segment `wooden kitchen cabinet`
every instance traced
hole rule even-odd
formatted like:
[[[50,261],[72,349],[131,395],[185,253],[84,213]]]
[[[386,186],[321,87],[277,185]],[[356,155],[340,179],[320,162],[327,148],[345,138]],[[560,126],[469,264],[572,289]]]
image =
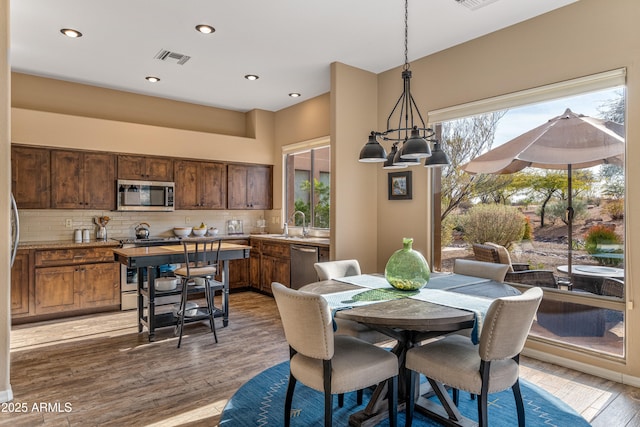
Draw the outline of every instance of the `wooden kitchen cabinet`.
[[[118,155],[117,160],[117,178],[128,180],[140,180],[157,181],[172,182],[174,179],[173,159],[164,157],[151,157],[131,155]]]
[[[51,204],[51,208],[88,209],[115,209],[115,155],[107,153],[75,151],[51,150]]]
[[[288,287],[290,286],[290,244],[271,241],[263,241],[261,247],[260,274],[261,274],[260,283],[260,290],[271,295],[271,282],[278,282]]]
[[[66,315],[74,311],[102,308],[118,309],[120,302],[120,267],[114,260],[112,248],[77,248],[36,250],[34,258],[35,269],[34,278],[35,315],[49,315],[53,314]]]
[[[243,258],[241,259],[229,260],[229,290],[247,289],[250,285],[250,277],[249,279],[250,271],[250,262],[249,258]],[[245,239],[239,239],[235,240],[225,240],[225,242],[229,243],[245,245],[249,245],[249,241]],[[221,275],[217,274],[216,280],[221,281]]]
[[[226,209],[226,167],[224,163],[200,161],[180,160],[175,160],[174,165],[175,189],[175,209]]]
[[[50,206],[50,194],[51,187],[50,182],[50,172],[51,168],[50,159],[50,150],[42,148],[38,148],[19,146],[11,146],[11,178],[12,192],[16,201],[18,209],[48,209]]]
[[[27,250],[18,250],[11,271],[11,315],[14,316],[29,314],[29,276],[30,272],[29,251]]]
[[[264,165],[248,165],[230,164],[227,172],[228,180],[228,209],[272,209],[273,203],[272,180],[272,166]]]
[[[249,261],[249,281],[251,287],[259,290],[261,287],[261,267],[260,263],[261,259],[261,241],[258,239],[251,239],[251,247]]]

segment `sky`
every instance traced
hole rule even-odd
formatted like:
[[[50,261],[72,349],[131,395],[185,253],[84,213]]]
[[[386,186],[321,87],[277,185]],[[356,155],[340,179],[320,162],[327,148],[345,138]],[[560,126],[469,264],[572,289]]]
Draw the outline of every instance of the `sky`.
[[[618,88],[608,89],[531,105],[510,109],[500,121],[497,128],[494,143],[492,149],[546,122],[550,119],[562,114],[568,107],[575,113],[595,117],[601,117],[597,109],[608,101],[619,97],[621,87]]]

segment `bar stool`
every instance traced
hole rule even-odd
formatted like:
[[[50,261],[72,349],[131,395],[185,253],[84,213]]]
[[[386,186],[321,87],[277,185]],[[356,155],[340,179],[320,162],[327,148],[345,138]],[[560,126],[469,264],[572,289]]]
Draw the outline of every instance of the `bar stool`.
[[[183,266],[175,270],[174,274],[181,279],[182,287],[180,307],[177,313],[178,319],[176,327],[179,338],[177,347],[180,348],[186,316],[189,322],[208,319],[216,344],[218,341],[214,321],[215,308],[213,302],[214,291],[223,289],[223,283],[214,280],[218,267],[221,238],[182,238],[185,262]],[[190,286],[198,278],[204,279],[204,292],[207,306],[195,308],[192,316],[187,314],[187,304]]]

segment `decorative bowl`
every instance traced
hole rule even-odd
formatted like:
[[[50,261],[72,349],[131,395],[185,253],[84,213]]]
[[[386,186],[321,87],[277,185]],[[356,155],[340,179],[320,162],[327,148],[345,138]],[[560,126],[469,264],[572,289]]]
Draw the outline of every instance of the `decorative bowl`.
[[[193,228],[192,231],[195,236],[204,236],[207,232],[207,228]]]
[[[208,234],[212,236],[216,236],[218,233],[219,232],[217,228],[213,227],[212,227],[208,229]]]
[[[185,317],[192,317],[197,315],[198,304],[193,302],[187,302],[186,307],[185,313]],[[177,318],[180,314],[180,304],[178,303],[179,304],[174,304],[173,309],[173,313]]]
[[[179,279],[170,277],[159,278],[155,279],[155,287],[156,291],[171,291],[176,289]]]
[[[192,227],[174,227],[174,234],[179,237],[186,237],[190,235],[192,231]]]

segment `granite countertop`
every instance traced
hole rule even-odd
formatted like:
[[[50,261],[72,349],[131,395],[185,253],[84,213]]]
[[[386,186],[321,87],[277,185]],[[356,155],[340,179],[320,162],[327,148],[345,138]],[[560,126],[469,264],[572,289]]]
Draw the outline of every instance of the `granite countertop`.
[[[71,248],[94,247],[119,247],[120,245],[119,241],[114,240],[100,241],[95,241],[77,243],[71,240],[64,240],[62,241],[33,241],[19,242],[18,248],[19,250],[26,249],[66,249]]]
[[[330,246],[330,239],[323,237],[312,237],[292,236],[286,237],[281,234],[251,234],[251,239],[255,238],[265,240],[273,240],[286,243],[305,245],[311,246],[328,247]]]
[[[105,241],[94,241],[77,243],[72,240],[46,241],[25,241],[19,243],[18,249],[60,249],[90,247],[121,247],[120,238],[111,238]],[[312,237],[292,236],[286,237],[281,234],[244,234],[240,235],[219,235],[225,240],[240,240],[252,238],[276,241],[287,243],[324,247],[329,247],[330,243],[330,239],[321,237]]]

